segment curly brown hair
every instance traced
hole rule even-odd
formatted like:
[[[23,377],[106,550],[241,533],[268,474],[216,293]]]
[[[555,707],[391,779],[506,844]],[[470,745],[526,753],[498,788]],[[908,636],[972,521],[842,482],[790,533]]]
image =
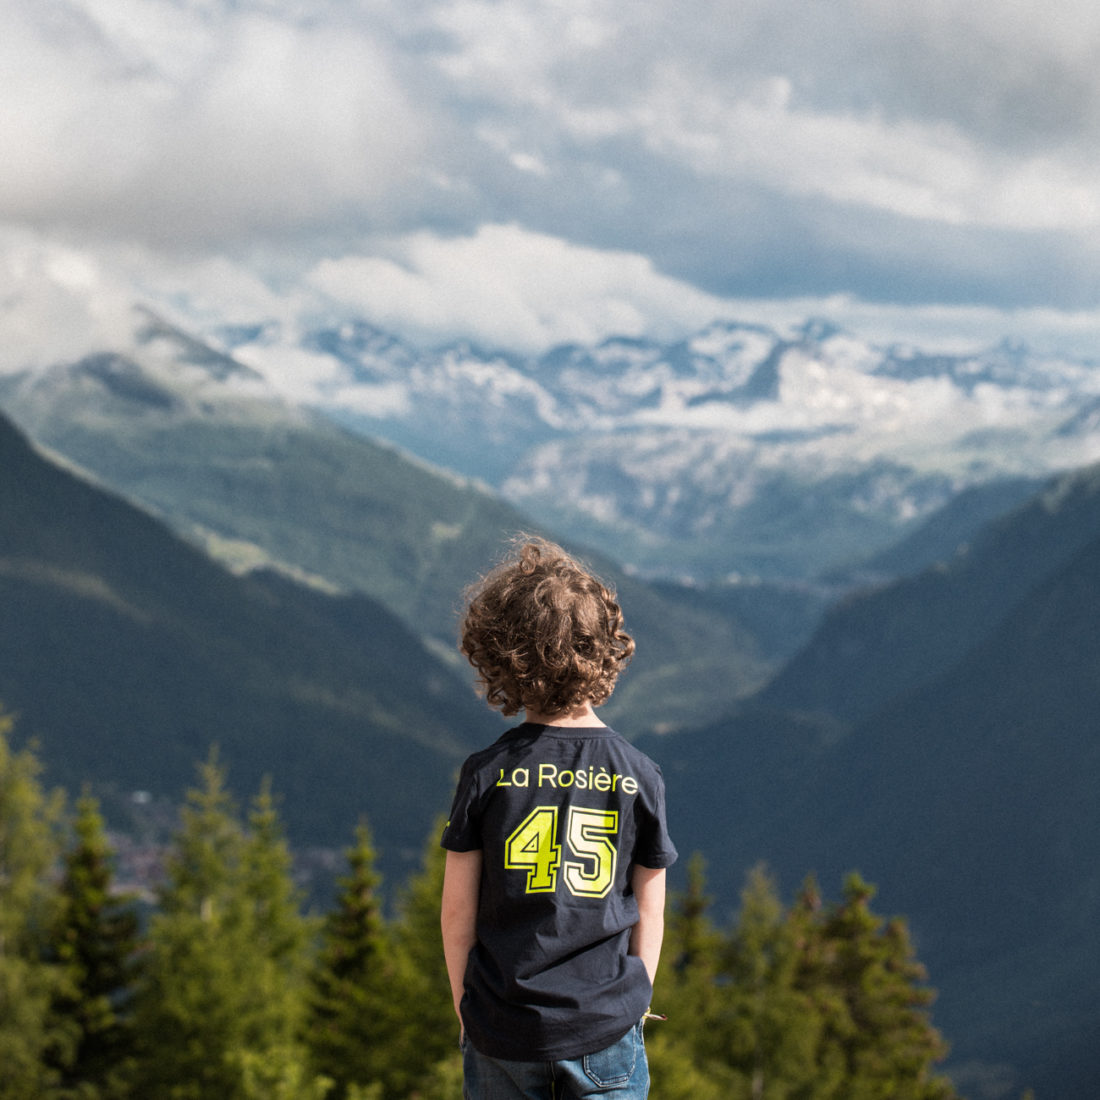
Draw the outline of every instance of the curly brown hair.
[[[480,685],[490,706],[509,716],[523,709],[551,716],[567,713],[585,704],[600,705],[611,695],[618,675],[635,650],[634,641],[623,628],[623,616],[613,591],[560,547],[544,539],[520,536],[513,543],[513,554],[465,591],[465,614],[461,624],[459,648],[477,672]]]

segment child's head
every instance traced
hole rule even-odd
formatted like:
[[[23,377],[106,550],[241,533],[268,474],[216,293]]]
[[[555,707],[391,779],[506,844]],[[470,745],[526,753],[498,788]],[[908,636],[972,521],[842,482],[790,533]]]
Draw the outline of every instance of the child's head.
[[[523,709],[550,716],[568,713],[588,703],[599,705],[611,695],[619,672],[634,652],[634,640],[623,630],[623,616],[612,591],[559,547],[540,538],[517,539],[514,554],[466,591],[466,612],[461,625],[460,648],[477,672],[489,705],[510,716]]]

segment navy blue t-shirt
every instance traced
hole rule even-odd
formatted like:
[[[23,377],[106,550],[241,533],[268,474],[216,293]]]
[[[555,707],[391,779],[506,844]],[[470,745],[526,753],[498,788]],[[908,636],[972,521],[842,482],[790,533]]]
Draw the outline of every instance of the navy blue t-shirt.
[[[470,953],[461,1010],[468,1038],[480,1052],[495,1058],[530,1061],[574,1058],[609,1046],[635,1025],[647,1008],[652,990],[642,959],[628,955],[629,935],[639,916],[631,885],[632,867],[665,868],[677,859],[667,831],[663,777],[657,765],[609,727],[560,727],[524,724],[506,732],[495,744],[469,757],[463,766],[442,845],[452,851],[483,851],[475,946]]]

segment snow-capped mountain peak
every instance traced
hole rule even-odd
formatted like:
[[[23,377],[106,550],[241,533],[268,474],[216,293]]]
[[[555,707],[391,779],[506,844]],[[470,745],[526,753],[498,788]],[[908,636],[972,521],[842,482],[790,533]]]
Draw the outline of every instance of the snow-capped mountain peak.
[[[272,312],[191,315],[161,304],[124,315],[120,286],[97,287],[95,273],[70,274],[51,291],[61,304],[112,318],[110,327],[89,324],[86,348],[53,361],[81,364],[89,383],[119,402],[176,408],[182,416],[221,401],[250,417],[249,401],[323,411],[351,428],[390,440],[430,463],[485,481],[544,523],[583,538],[641,569],[678,574],[753,573],[804,576],[888,543],[963,489],[1006,477],[1033,478],[1100,460],[1100,364],[1035,354],[1022,344],[1009,342],[965,354],[931,352],[916,346],[877,345],[819,318],[782,333],[760,325],[718,321],[672,342],[621,336],[529,355],[460,343],[420,348],[360,317],[324,322],[287,300]],[[7,373],[20,368],[19,352],[8,349]],[[26,365],[42,366],[43,354],[26,353]],[[81,347],[67,331],[64,348]]]

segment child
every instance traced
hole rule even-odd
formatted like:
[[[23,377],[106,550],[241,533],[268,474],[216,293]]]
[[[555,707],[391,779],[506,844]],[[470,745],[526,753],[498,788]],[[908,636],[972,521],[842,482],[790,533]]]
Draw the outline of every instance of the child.
[[[666,829],[663,781],[659,767],[596,717],[593,707],[606,701],[634,647],[612,593],[560,548],[533,538],[468,591],[459,647],[478,673],[487,702],[509,716],[525,710],[525,721],[467,760],[462,769],[442,844],[447,851],[441,918],[445,954],[463,1048],[465,1100],[608,1097],[612,1100],[643,1100],[650,1084],[641,1030],[661,949],[666,869],[677,856]]]

